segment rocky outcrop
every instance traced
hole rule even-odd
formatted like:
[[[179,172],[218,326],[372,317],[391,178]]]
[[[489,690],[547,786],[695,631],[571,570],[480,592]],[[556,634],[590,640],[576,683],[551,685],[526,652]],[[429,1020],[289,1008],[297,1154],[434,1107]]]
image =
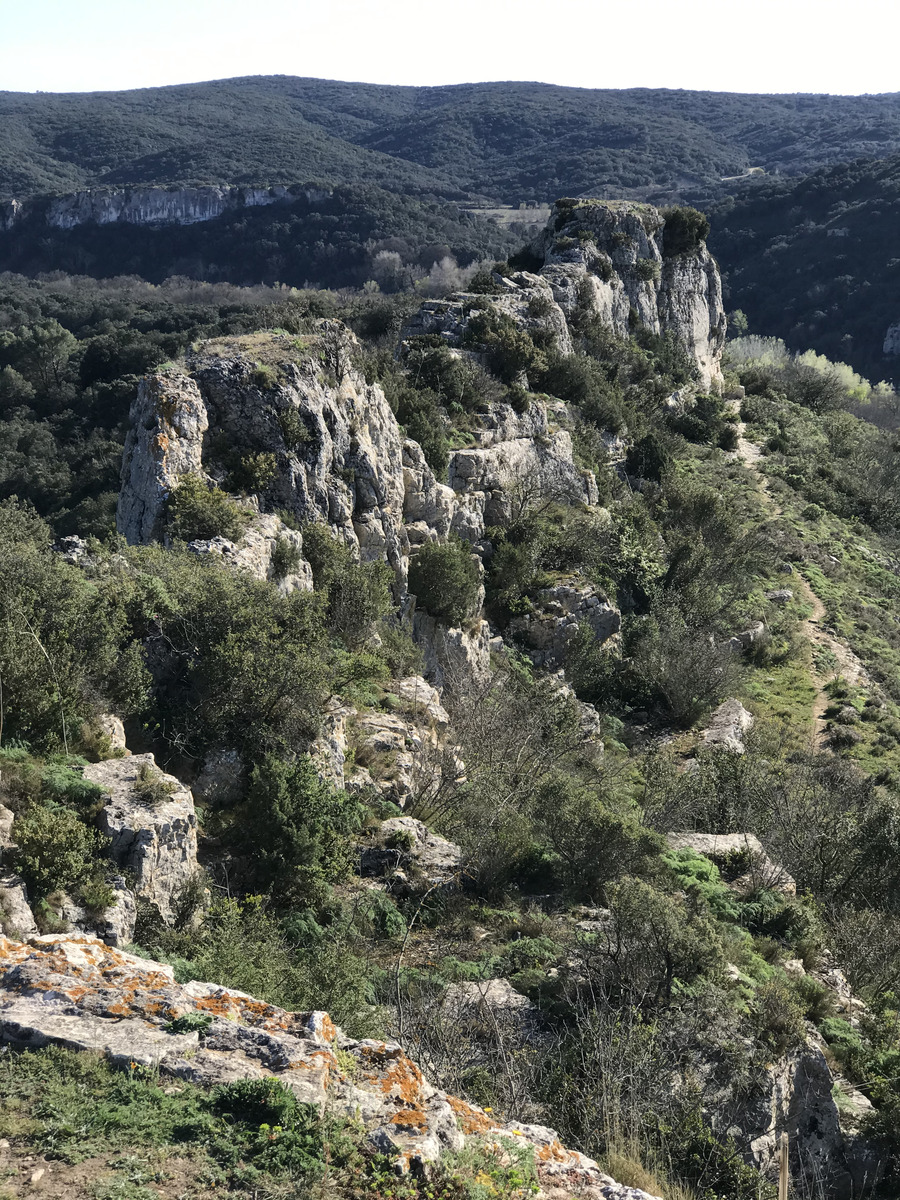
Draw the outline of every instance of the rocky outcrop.
[[[410,817],[389,818],[380,825],[376,843],[362,850],[360,871],[365,876],[403,875],[398,881],[403,886],[411,876],[415,876],[427,886],[450,883],[458,877],[462,861],[462,852],[459,846],[434,833],[422,822]]]
[[[795,1188],[819,1186],[833,1200],[848,1200],[873,1183],[872,1167],[863,1145],[852,1136],[846,1137],[833,1093],[835,1081],[814,1031],[805,1044],[766,1066],[759,1086],[742,1101],[737,1118],[753,1162],[768,1178],[777,1179],[778,1143],[782,1132],[788,1135],[791,1175]]]
[[[394,1157],[405,1171],[464,1147],[468,1138],[508,1139],[533,1146],[541,1186],[557,1197],[577,1194],[591,1200],[648,1200],[646,1192],[617,1185],[594,1161],[564,1147],[554,1131],[540,1126],[498,1123],[482,1109],[436,1089],[395,1042],[347,1038],[323,1012],[292,1013],[211,983],[176,984],[171,967],[112,949],[93,938],[46,936],[16,942],[0,937],[0,1034],[5,1042],[22,1048],[56,1044],[105,1055],[119,1064],[138,1064],[202,1086],[244,1078],[275,1077],[303,1101],[360,1123],[371,1145]],[[204,1031],[184,1031],[177,1021],[190,1013],[211,1019]]]
[[[568,647],[582,624],[590,628],[597,642],[604,645],[620,631],[622,613],[590,584],[560,584],[554,587],[541,590],[537,595],[535,611],[511,618],[508,629],[511,635],[524,641],[531,649],[531,656],[536,665],[554,668],[564,663]]]
[[[427,335],[438,335],[450,346],[459,347],[471,340],[469,326],[473,317],[487,310],[509,317],[523,330],[565,355],[573,354],[573,346],[565,314],[555,299],[550,283],[541,276],[522,271],[507,276],[494,272],[491,277],[498,294],[492,295],[458,292],[445,299],[425,301],[404,330],[403,338]]]
[[[38,930],[30,904],[25,883],[17,874],[3,871],[0,875],[0,926],[7,937],[18,938],[36,934]]]
[[[745,750],[744,741],[745,734],[752,728],[754,721],[752,714],[746,710],[739,700],[732,698],[724,702],[715,709],[710,718],[709,724],[702,735],[701,742],[703,748],[721,750],[736,754],[743,754]]]
[[[889,327],[886,332],[883,347],[883,354],[887,357],[893,357],[900,356],[900,321]]]
[[[303,538],[300,532],[286,526],[277,515],[256,513],[237,543],[221,536],[188,542],[188,550],[200,557],[215,556],[235,569],[247,572],[257,579],[268,579],[275,583],[284,595],[296,590],[313,590],[312,571],[307,561],[302,558]],[[296,563],[289,571],[282,572],[278,569],[276,561],[279,546],[286,546],[293,550]]]
[[[182,371],[168,369],[148,376],[142,380],[130,412],[130,427],[126,438],[117,511],[117,529],[131,543],[144,543],[162,537],[166,505],[181,476],[202,473],[202,445],[209,423],[205,404],[194,379]]]
[[[311,202],[325,198],[330,193],[320,188],[277,185],[272,187],[188,187],[176,188],[150,187],[90,189],[54,198],[37,197],[27,201],[11,200],[0,206],[0,228],[5,230],[28,221],[59,229],[70,229],[84,224],[187,225],[214,219],[231,210],[294,202],[301,199]]]
[[[119,869],[128,872],[134,880],[135,894],[153,904],[167,922],[173,919],[179,894],[197,875],[197,824],[192,793],[176,779],[157,770],[152,753],[87,765],[83,776],[103,790],[108,797],[101,812],[101,828],[111,839],[110,853]]]
[[[671,253],[666,244],[665,222],[660,212],[648,205],[622,201],[562,200],[555,205],[547,228],[535,248],[545,261],[539,275],[550,283],[556,302],[569,317],[578,309],[592,313],[621,336],[628,336],[635,322],[657,334],[672,333],[696,365],[701,386],[707,388],[722,381],[720,365],[726,327],[720,278],[716,263],[702,241],[690,253]]]

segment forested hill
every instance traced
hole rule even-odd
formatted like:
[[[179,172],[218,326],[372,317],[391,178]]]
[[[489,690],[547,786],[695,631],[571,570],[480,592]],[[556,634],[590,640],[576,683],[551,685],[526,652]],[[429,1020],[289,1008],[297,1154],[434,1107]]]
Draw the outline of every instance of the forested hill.
[[[411,88],[275,76],[242,78],[171,87],[90,94],[0,93],[0,197],[71,191],[95,185],[194,183],[290,183],[313,178],[334,184],[360,181],[447,198],[482,197],[509,203],[580,193],[659,191],[710,187],[751,167],[796,175],[861,156],[880,157],[900,150],[900,94],[853,97],[810,95],[754,95],[657,89],[595,90],[522,82]]]
[[[796,351],[812,346],[829,357],[852,363],[855,369],[875,379],[897,376],[897,360],[883,356],[885,331],[900,318],[900,154],[881,161],[858,161],[823,170],[799,181],[757,181],[710,212],[713,233],[709,241],[726,277],[729,307],[745,311],[753,331],[780,336]]]

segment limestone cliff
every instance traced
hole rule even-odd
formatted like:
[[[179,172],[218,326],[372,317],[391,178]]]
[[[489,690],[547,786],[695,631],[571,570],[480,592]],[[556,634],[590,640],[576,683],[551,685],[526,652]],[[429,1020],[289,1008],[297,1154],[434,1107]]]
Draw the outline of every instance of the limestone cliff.
[[[329,192],[320,188],[277,185],[272,187],[188,187],[96,188],[57,197],[37,197],[23,201],[11,200],[0,205],[0,229],[6,230],[30,220],[56,229],[70,229],[88,223],[102,225],[116,223],[143,225],[175,224],[187,225],[214,219],[230,210],[291,202],[301,198],[311,201],[325,198]]]
[[[672,333],[696,363],[702,387],[721,381],[721,360],[726,328],[720,276],[715,261],[702,241],[687,252],[674,252],[675,246],[666,243],[666,223],[659,211],[648,205],[628,202],[566,201],[555,204],[548,226],[534,248],[545,262],[539,274],[551,284],[554,299],[568,316],[580,307],[596,314],[619,335],[627,336],[637,324],[659,334]]]

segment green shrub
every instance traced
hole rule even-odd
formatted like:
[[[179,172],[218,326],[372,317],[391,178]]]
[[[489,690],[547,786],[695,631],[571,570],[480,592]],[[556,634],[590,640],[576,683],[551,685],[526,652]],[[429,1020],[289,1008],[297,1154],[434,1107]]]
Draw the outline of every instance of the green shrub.
[[[794,990],[787,981],[776,978],[762,985],[756,992],[754,1014],[757,1036],[775,1055],[780,1055],[801,1044],[806,1036],[803,1005],[798,999]]]
[[[171,494],[169,500],[169,522],[173,536],[184,541],[205,540],[220,536],[232,541],[239,540],[251,518],[250,513],[236,504],[228,495],[216,488],[209,487],[203,478],[198,475],[182,476],[177,487]]]
[[[145,762],[140,765],[136,779],[133,785],[133,795],[140,803],[150,806],[160,805],[166,802],[177,789],[175,784],[165,779],[162,773],[150,764]]]
[[[663,234],[663,256],[669,258],[692,254],[699,250],[701,243],[709,236],[710,226],[708,218],[702,213],[692,207],[678,206],[664,209],[661,214],[665,222]]]
[[[321,780],[307,755],[286,762],[269,755],[251,774],[247,811],[235,832],[242,845],[251,851],[256,872],[263,883],[277,882],[297,895],[307,895],[315,900],[322,895],[322,886],[342,878],[348,873],[355,853],[352,836],[361,827],[362,809],[359,800]]]
[[[480,586],[480,573],[469,546],[462,541],[453,539],[444,544],[428,542],[410,561],[408,585],[411,593],[416,596],[418,603],[437,619],[449,625],[460,625],[475,613]]]
[[[283,1125],[298,1106],[293,1091],[273,1077],[251,1079],[241,1079],[218,1086],[214,1093],[214,1105],[220,1111],[227,1112],[249,1124],[258,1125],[265,1123]]]
[[[640,280],[647,282],[651,281],[658,282],[661,270],[659,264],[655,259],[645,258],[636,260],[635,269],[637,275]]]
[[[168,1022],[165,1027],[171,1033],[183,1033],[196,1032],[202,1036],[210,1028],[214,1018],[209,1014],[196,1011],[190,1011],[179,1016]]]
[[[34,896],[43,897],[55,890],[71,891],[94,875],[97,861],[104,855],[109,842],[98,831],[88,828],[72,811],[35,804],[17,816],[15,824],[16,848],[9,854],[14,867],[20,873]]]
[[[300,548],[293,540],[279,535],[273,547],[270,559],[270,568],[275,581],[282,580],[297,570],[302,560],[302,553]]]
[[[244,452],[230,472],[228,480],[229,490],[251,493],[259,493],[265,491],[277,477],[278,470],[276,457],[273,452]]]
[[[278,413],[278,421],[285,444],[288,450],[296,451],[311,442],[313,437],[307,425],[295,407],[290,407]]]
[[[251,384],[261,390],[268,390],[276,386],[278,382],[278,374],[276,369],[269,365],[263,364],[257,364],[252,370],[250,374]]]

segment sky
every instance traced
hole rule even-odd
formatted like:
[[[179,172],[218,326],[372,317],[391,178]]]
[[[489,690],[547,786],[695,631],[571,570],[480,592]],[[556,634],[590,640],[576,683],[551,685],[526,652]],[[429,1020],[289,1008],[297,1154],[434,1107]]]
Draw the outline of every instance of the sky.
[[[595,88],[656,87],[753,92],[827,92],[835,94],[900,91],[900,63],[888,0],[756,0],[739,4],[709,0],[442,0],[141,0],[0,0],[0,90],[61,92],[128,89],[248,75],[283,74],[359,81],[421,85],[516,79]]]

